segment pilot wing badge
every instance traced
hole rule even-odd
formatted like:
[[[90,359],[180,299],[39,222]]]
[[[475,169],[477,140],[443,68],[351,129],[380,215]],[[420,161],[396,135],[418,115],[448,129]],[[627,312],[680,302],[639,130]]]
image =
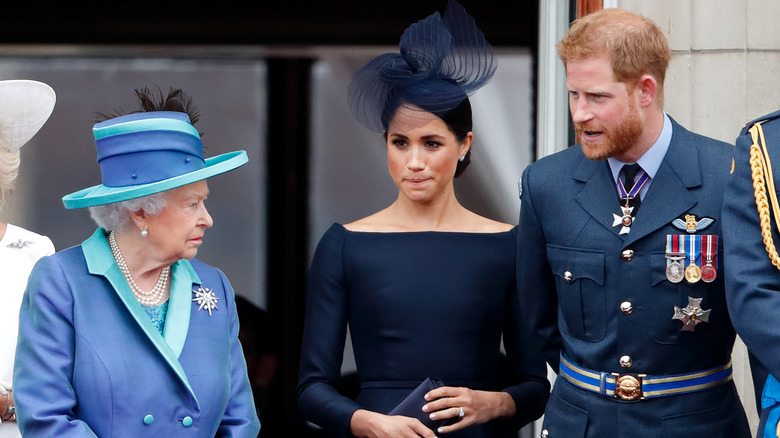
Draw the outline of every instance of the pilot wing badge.
[[[703,230],[713,223],[714,219],[705,217],[697,220],[695,215],[691,214],[685,214],[685,220],[678,218],[672,221],[672,224],[677,228],[688,233],[695,233]]]

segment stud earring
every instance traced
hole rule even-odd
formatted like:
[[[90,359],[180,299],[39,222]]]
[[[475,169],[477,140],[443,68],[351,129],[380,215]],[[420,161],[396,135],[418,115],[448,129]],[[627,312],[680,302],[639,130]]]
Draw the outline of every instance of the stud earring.
[[[460,163],[461,162],[463,162],[465,158],[465,155],[461,156],[459,158]]]
[[[145,238],[146,237],[148,236],[148,232],[145,228],[144,230],[142,230],[140,234],[141,234],[141,236]]]

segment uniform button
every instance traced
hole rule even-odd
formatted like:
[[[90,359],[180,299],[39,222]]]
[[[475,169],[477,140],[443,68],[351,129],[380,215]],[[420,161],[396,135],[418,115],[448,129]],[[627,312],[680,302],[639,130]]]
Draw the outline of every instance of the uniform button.
[[[632,303],[627,301],[625,301],[620,304],[620,308],[621,312],[627,315],[632,313],[633,310]]]
[[[626,355],[621,357],[620,358],[620,363],[621,367],[626,368],[630,368],[632,365],[632,360],[630,356]]]
[[[193,419],[189,416],[187,416],[183,418],[182,423],[184,427],[190,427],[193,423]]]
[[[622,256],[623,260],[628,261],[632,260],[634,253],[634,251],[630,249],[627,249],[622,252]]]
[[[566,282],[571,282],[573,278],[573,276],[571,272],[567,270],[567,271],[564,272],[563,277]]]
[[[548,438],[549,434],[548,430],[546,429],[544,429],[541,431],[540,438]]]
[[[153,423],[154,422],[154,418],[153,415],[149,414],[145,416],[143,420],[144,424],[149,425]]]

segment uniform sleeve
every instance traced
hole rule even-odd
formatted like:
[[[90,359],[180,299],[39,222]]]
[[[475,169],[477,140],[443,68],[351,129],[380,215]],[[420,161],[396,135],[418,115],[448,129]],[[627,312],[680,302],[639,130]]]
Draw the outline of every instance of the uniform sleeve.
[[[257,437],[260,430],[260,424],[255,407],[242,347],[238,339],[239,323],[235,301],[235,292],[223,272],[219,272],[226,295],[226,299],[230,304],[230,338],[231,346],[230,350],[231,358],[231,392],[230,399],[221,420],[216,437]]]
[[[507,377],[507,383],[511,385],[503,389],[511,395],[515,403],[516,411],[514,419],[520,427],[541,417],[544,411],[549,395],[550,388],[545,361],[538,346],[521,320],[520,301],[517,293],[513,290],[508,295],[508,301],[505,307],[506,311],[505,323],[503,338],[507,361],[504,373]]]
[[[725,189],[722,219],[724,258],[724,278],[728,308],[734,327],[750,351],[771,374],[780,377],[780,326],[775,321],[780,312],[780,270],[773,266],[764,245],[759,216],[757,209],[749,160],[751,140],[750,135],[745,130],[736,142],[734,170]],[[780,131],[765,131],[771,156],[775,163],[780,163],[780,154],[774,145],[780,144]],[[774,218],[769,221],[775,246],[780,245]],[[756,382],[756,390],[759,394],[764,381]],[[775,176],[778,169],[775,164]]]
[[[535,341],[539,343],[543,355],[554,371],[558,372],[559,357],[562,346],[561,336],[558,329],[557,315],[558,301],[554,278],[547,259],[546,248],[546,239],[538,215],[536,201],[543,204],[544,200],[535,200],[533,194],[535,188],[531,176],[533,164],[523,172],[522,180],[521,207],[518,233],[517,284],[521,321],[526,325]]]
[[[17,410],[17,421],[23,436],[45,437],[92,437],[96,436],[86,423],[75,418],[73,410],[78,401],[71,380],[73,373],[74,349],[73,304],[71,288],[61,267],[53,257],[45,257],[36,264],[31,273],[20,311],[20,325],[14,370],[14,399]]]
[[[337,388],[340,380],[348,317],[348,302],[343,273],[342,250],[347,231],[334,225],[322,238],[315,252],[309,272],[305,325],[301,357],[298,391],[298,404],[303,417],[337,436],[344,437],[350,436],[349,423],[354,412],[360,408],[355,402],[339,393]]]

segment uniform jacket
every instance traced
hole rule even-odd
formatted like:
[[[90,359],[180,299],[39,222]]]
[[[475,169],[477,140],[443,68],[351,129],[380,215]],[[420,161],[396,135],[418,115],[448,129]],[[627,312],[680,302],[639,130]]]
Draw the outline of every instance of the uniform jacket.
[[[0,278],[4,287],[0,291],[0,354],[0,383],[10,386],[12,382],[14,360],[17,341],[19,310],[29,274],[37,260],[55,252],[53,244],[49,238],[11,224],[7,224],[6,232],[0,240]],[[21,438],[18,426],[15,422],[5,422],[0,425],[0,438]]]
[[[776,378],[780,377],[780,329],[776,322],[780,309],[780,271],[772,264],[766,249],[755,198],[750,159],[750,148],[753,143],[749,130],[755,122],[761,121],[768,150],[775,183],[780,187],[778,177],[780,170],[780,111],[759,118],[745,125],[736,142],[735,169],[727,184],[723,212],[725,251],[728,262],[726,266],[726,294],[732,319],[736,330],[758,362],[751,362],[755,389],[761,395],[767,371]],[[769,221],[772,239],[776,247],[780,242],[774,216]],[[780,402],[780,392],[776,380],[771,387],[778,391],[773,394],[765,394],[764,404],[772,398]],[[766,421],[769,411],[762,412],[762,426]],[[772,431],[779,418],[775,412]],[[765,195],[769,198],[768,188]]]
[[[620,214],[617,190],[606,160],[588,161],[579,144],[531,164],[522,176],[520,228],[518,244],[518,288],[526,322],[542,343],[547,362],[557,371],[561,352],[571,361],[592,371],[657,375],[683,374],[728,364],[735,336],[726,307],[723,278],[723,257],[719,246],[717,279],[711,283],[672,283],[665,278],[667,234],[687,234],[671,223],[692,213],[697,219],[710,218],[715,222],[696,234],[722,235],[720,217],[725,180],[729,173],[734,147],[690,132],[672,120],[673,132],[669,149],[648,190],[628,235],[619,235],[620,226],[613,226],[614,214]],[[697,393],[630,402],[620,401],[582,390],[559,378],[546,409],[544,426],[550,437],[612,436],[653,437],[676,436],[688,427],[688,433],[700,432],[705,436],[748,436],[747,423],[732,384]],[[701,307],[711,311],[708,323],[699,323],[693,331],[681,331],[682,321],[672,319],[675,305],[684,308],[691,298],[702,298]],[[621,356],[630,359],[630,367],[621,367]]]
[[[14,387],[18,421],[23,434],[38,437],[188,437],[256,437],[259,429],[243,355],[237,336],[238,324],[233,291],[227,279],[221,271],[197,261],[180,260],[171,267],[171,295],[163,336],[154,326],[134,297],[112,256],[104,233],[100,229],[81,245],[41,259],[33,269],[20,314],[20,331],[14,375]],[[200,287],[210,289],[217,297],[217,308],[209,312],[192,299]]]

